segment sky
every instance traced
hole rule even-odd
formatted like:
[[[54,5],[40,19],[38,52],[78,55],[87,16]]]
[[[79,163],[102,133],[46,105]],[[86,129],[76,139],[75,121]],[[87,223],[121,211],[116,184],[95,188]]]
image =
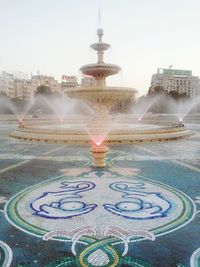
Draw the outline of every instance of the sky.
[[[120,73],[108,79],[107,84],[111,85],[132,87],[137,89],[140,95],[147,93],[150,83],[152,74],[157,72],[157,68],[167,68],[171,65],[178,69],[192,69],[194,76],[200,76],[200,0],[76,0],[0,0],[0,71],[17,72],[37,74],[38,70],[40,74],[53,75],[60,81],[62,75],[77,75],[80,79],[81,75],[79,70],[82,65],[96,62],[96,53],[88,46],[97,41],[96,31],[99,25],[103,28],[104,32],[103,40],[111,45],[111,49],[105,52],[105,62],[117,64],[123,69]],[[101,8],[101,23],[98,19],[98,8]]]

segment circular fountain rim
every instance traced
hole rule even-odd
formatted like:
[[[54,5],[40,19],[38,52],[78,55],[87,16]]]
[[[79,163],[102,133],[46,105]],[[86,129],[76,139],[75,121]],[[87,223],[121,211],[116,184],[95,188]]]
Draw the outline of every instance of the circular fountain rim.
[[[190,131],[189,131],[183,126],[179,124],[172,124],[170,125],[158,125],[158,127],[154,129],[134,129],[130,128],[124,129],[114,129],[110,131],[107,135],[105,139],[105,144],[125,144],[146,142],[150,142],[167,141],[174,140],[185,137],[191,135]],[[92,142],[91,140],[90,133],[87,129],[58,128],[58,129],[41,128],[36,124],[33,126],[27,125],[25,124],[14,131],[10,136],[18,139],[23,140],[37,142],[71,144],[77,144],[75,145],[84,144],[88,144]],[[49,119],[48,124],[49,126]]]

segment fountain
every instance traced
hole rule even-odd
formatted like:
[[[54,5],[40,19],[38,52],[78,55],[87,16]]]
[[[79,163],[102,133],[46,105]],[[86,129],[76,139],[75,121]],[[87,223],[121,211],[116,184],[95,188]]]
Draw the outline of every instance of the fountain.
[[[91,45],[91,48],[97,51],[98,59],[97,63],[93,64],[89,64],[82,66],[80,70],[83,74],[91,76],[96,79],[96,86],[88,89],[81,88],[77,90],[71,90],[67,91],[67,95],[72,98],[85,100],[84,101],[95,111],[95,115],[92,119],[87,126],[94,142],[90,151],[92,152],[94,160],[93,164],[98,167],[104,167],[106,163],[104,159],[107,151],[107,147],[103,143],[109,131],[109,125],[111,125],[111,122],[109,114],[111,107],[120,101],[126,101],[129,99],[134,99],[135,91],[130,89],[125,91],[120,88],[112,88],[106,86],[106,77],[116,74],[122,69],[118,66],[113,64],[109,64],[104,62],[104,51],[108,49],[110,45],[102,41],[103,33],[103,29],[98,29],[97,32],[98,38],[98,42]]]
[[[97,52],[98,59],[97,63],[84,65],[80,69],[83,74],[91,76],[95,78],[96,82],[93,86],[87,87],[82,86],[65,89],[65,93],[70,101],[84,101],[93,112],[88,115],[76,115],[73,117],[66,116],[66,108],[60,110],[60,105],[56,101],[53,105],[54,113],[58,118],[57,109],[61,115],[59,122],[54,119],[39,119],[33,120],[29,119],[23,121],[23,127],[18,127],[10,136],[19,139],[29,141],[70,144],[91,144],[90,151],[93,157],[93,166],[98,167],[103,167],[107,164],[105,159],[109,144],[139,143],[143,142],[162,141],[166,141],[184,137],[190,134],[188,130],[183,125],[173,124],[152,125],[151,123],[143,123],[139,117],[134,121],[130,121],[128,117],[122,117],[110,113],[113,106],[125,101],[134,102],[137,91],[133,88],[119,87],[111,87],[106,85],[106,78],[119,72],[122,69],[116,65],[104,62],[104,52],[111,46],[102,41],[103,33],[103,29],[97,29],[98,42],[91,45],[91,48]],[[143,117],[156,100],[152,100],[150,104],[146,107],[144,105],[144,110],[142,115]]]

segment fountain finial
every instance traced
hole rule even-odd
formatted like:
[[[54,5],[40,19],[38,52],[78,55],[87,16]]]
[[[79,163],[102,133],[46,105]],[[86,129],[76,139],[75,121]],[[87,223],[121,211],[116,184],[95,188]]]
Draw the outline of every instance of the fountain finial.
[[[101,17],[101,10],[102,9],[98,8],[98,21],[97,28],[100,29],[101,27],[101,20],[102,22]]]
[[[103,30],[104,29],[100,28],[97,30],[97,34],[99,38],[99,43],[103,42],[102,41],[103,34]]]

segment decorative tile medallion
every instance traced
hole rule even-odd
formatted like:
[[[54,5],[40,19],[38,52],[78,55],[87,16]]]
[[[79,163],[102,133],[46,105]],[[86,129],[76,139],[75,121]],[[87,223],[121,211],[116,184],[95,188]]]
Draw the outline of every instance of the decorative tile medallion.
[[[38,237],[48,240],[52,239],[70,243],[72,252],[75,257],[69,257],[58,260],[47,266],[120,266],[124,264],[127,266],[152,266],[141,259],[125,257],[128,251],[130,243],[147,239],[154,241],[157,236],[166,234],[181,228],[192,220],[196,211],[196,206],[189,196],[178,190],[167,185],[130,172],[129,170],[124,170],[120,168],[119,170],[96,171],[86,170],[82,173],[77,171],[68,172],[68,174],[45,181],[27,189],[14,196],[7,204],[5,210],[8,221],[16,227],[25,232]],[[123,244],[123,249],[118,250],[118,244]],[[77,244],[83,246],[83,249],[79,250]]]

